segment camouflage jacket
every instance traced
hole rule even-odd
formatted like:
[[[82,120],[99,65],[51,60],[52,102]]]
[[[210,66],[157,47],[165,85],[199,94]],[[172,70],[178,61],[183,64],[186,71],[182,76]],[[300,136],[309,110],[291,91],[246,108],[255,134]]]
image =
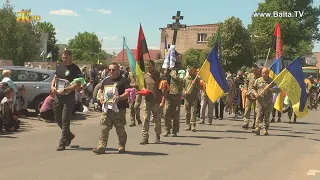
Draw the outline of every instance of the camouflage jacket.
[[[263,79],[263,77],[259,77],[261,78],[256,79],[252,87],[253,92],[258,94],[262,92],[265,88],[266,87],[272,82],[271,78],[269,78],[266,80]],[[267,90],[263,92],[260,97],[257,98],[257,100],[264,103],[265,104],[272,104],[273,97],[273,93],[281,92],[277,89],[270,88]],[[272,84],[271,87],[277,86],[276,85],[276,84]]]
[[[183,80],[185,76],[185,72],[187,72],[181,67],[174,67],[171,71],[169,75],[170,75],[171,80],[170,81],[170,87],[169,94],[182,94],[183,88]]]
[[[195,80],[195,76],[191,76],[189,75],[185,77],[184,78],[184,92],[185,90],[187,94],[185,96],[186,99],[197,100],[200,92],[201,87],[200,82],[200,78],[198,78]],[[193,80],[194,81],[195,81],[194,86],[193,84],[193,88],[192,86],[191,88]],[[188,93],[187,91],[190,89],[190,90]]]
[[[250,99],[255,99],[254,93],[253,86],[255,82],[259,77],[255,77],[253,73],[251,73],[251,75],[250,73],[246,79],[245,84],[245,89],[247,92],[247,98]]]

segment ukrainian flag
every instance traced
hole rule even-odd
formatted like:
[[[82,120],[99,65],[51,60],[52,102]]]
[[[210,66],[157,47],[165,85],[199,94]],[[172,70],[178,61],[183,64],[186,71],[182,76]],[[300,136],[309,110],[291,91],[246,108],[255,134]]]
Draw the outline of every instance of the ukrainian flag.
[[[284,64],[282,60],[281,56],[279,56],[270,67],[269,70],[269,76],[271,79],[275,79],[278,74],[284,69]],[[283,110],[283,107],[284,97],[282,92],[278,93],[276,93],[273,98],[274,100],[274,108],[280,112],[284,111]]]
[[[133,74],[136,79],[137,84],[140,90],[144,88],[144,75],[139,65],[135,59],[134,58],[129,48],[126,43],[126,41],[124,41],[124,43],[126,50],[128,58],[129,64]]]
[[[199,75],[205,83],[206,87],[206,92],[209,98],[212,102],[215,102],[220,98],[226,93],[230,91],[230,88],[226,80],[225,74],[218,56],[218,47],[219,49],[218,40],[218,34],[217,39],[217,40],[212,50],[205,61],[201,68],[199,72]]]
[[[292,104],[292,107],[298,118],[302,118],[308,114],[308,110],[306,105],[307,103],[307,99],[306,86],[304,82],[304,78],[302,68],[302,59],[299,57],[294,61],[277,76],[273,81],[282,91],[284,91],[290,100]]]

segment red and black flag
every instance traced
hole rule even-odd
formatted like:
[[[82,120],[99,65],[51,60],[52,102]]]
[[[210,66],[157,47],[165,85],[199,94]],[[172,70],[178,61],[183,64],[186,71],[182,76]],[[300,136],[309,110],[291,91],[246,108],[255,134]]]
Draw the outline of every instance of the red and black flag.
[[[275,27],[272,41],[272,50],[273,48],[276,52],[276,59],[278,59],[278,57],[283,55],[283,46],[282,42],[281,35],[280,23],[278,22],[277,22]]]
[[[144,73],[145,69],[145,68],[143,56],[144,54],[149,53],[146,40],[141,24],[140,25],[139,34],[138,38],[137,47],[136,57],[136,61],[138,61],[141,69]]]

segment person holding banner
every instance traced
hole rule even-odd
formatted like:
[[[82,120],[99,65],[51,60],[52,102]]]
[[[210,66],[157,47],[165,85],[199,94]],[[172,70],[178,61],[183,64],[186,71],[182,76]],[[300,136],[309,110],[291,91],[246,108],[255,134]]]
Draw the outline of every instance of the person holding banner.
[[[200,79],[197,75],[195,67],[189,66],[188,71],[189,75],[184,78],[184,86],[185,102],[186,122],[187,128],[186,126],[185,130],[188,131],[196,132],[196,125],[197,107],[197,103],[201,85],[200,84]]]

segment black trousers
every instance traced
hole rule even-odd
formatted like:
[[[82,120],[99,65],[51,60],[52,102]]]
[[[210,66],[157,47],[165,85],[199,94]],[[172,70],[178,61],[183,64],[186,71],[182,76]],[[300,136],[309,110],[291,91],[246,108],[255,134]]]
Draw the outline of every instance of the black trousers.
[[[275,118],[276,112],[278,112],[278,118],[281,118],[281,115],[282,113],[274,108],[273,107],[272,114],[272,118]]]
[[[224,109],[225,105],[223,101],[221,99],[219,103],[215,103],[215,118],[223,118],[224,113]]]
[[[201,102],[198,98],[197,107],[197,117],[200,118],[201,112]]]
[[[46,120],[52,121],[56,120],[54,118],[54,113],[53,109],[50,109],[44,112],[40,112],[40,117]]]
[[[54,109],[54,116],[57,123],[62,130],[62,133],[61,137],[60,142],[61,145],[65,145],[68,141],[68,139],[71,135],[70,128],[70,118],[71,118],[75,103],[75,93],[73,92],[67,95],[57,95],[55,96]]]

